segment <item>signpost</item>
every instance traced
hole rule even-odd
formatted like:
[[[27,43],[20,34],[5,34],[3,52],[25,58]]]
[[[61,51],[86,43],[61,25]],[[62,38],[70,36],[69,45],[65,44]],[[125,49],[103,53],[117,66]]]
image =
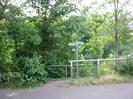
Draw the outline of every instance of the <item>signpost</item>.
[[[74,47],[74,48],[72,48],[72,51],[75,51],[76,54],[76,60],[78,60],[80,58],[78,57],[78,48],[79,48],[79,46],[80,46],[84,44],[84,42],[81,41],[75,41],[75,42],[72,42],[68,44],[69,46]],[[78,63],[77,63],[77,79],[79,75],[79,72],[78,71],[79,71],[79,68],[78,68]],[[73,67],[71,66],[71,77],[73,77]],[[74,48],[76,48],[74,49]],[[76,51],[75,50],[76,50]]]

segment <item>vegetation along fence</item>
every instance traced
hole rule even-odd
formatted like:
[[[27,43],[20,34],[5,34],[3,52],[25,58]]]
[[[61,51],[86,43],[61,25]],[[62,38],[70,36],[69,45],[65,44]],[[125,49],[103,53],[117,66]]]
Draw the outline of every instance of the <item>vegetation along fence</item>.
[[[98,59],[82,60],[70,60],[70,68],[71,68],[70,70],[71,78],[77,77],[78,79],[78,77],[95,76],[100,77],[98,76],[103,75],[116,72],[117,71],[122,73],[126,73],[125,74],[129,72],[128,70],[132,71],[133,69],[133,58],[119,58],[115,59],[113,58],[111,59]]]
[[[128,74],[127,73],[133,74],[133,58],[121,58],[113,59],[115,58],[110,59],[112,58],[108,59],[97,59],[81,60],[70,60],[70,65],[51,65],[47,66],[47,71],[49,71],[52,78],[59,77],[65,78],[67,81],[67,78],[73,78],[86,77],[90,77],[90,76],[94,77],[98,77],[104,75],[110,74],[115,72],[118,71],[120,73]]]

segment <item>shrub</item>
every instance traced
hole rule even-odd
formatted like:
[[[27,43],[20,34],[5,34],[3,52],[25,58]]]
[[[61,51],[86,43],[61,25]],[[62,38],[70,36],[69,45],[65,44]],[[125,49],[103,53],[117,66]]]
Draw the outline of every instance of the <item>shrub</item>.
[[[2,73],[1,77],[3,82],[8,82],[13,81],[13,80],[15,77],[14,73],[12,72],[6,72]]]
[[[44,60],[46,65],[45,68],[48,74],[48,77],[53,78],[60,78],[65,77],[66,68],[64,67],[63,64],[67,64],[63,61],[66,59],[59,59],[61,58],[57,56],[57,52],[52,51],[54,52],[49,52],[45,53],[45,57]],[[62,65],[62,66],[51,66],[54,65],[57,64]]]
[[[20,58],[18,64],[19,62],[20,73],[21,71],[21,76],[20,83],[18,84],[22,85],[20,84],[24,85],[24,84],[26,85],[27,83],[30,87],[30,84],[42,83],[40,82],[44,83],[46,82],[47,74],[45,70],[45,66],[41,61],[41,56],[36,54],[36,53],[31,57],[22,57]]]
[[[99,69],[100,75],[105,75],[113,73],[113,68],[112,70],[113,64],[111,63],[106,61],[102,61],[101,60]]]
[[[84,65],[79,67],[79,74],[81,77],[88,76],[96,76],[96,64],[92,63],[88,63],[90,64],[84,64]]]
[[[128,61],[126,61],[118,62],[116,68],[115,69],[118,73],[122,74],[126,75],[124,74],[133,75],[133,61],[131,60]]]
[[[64,66],[60,67],[48,66],[47,65],[46,69],[48,73],[48,76],[51,78],[60,78],[65,77],[65,71],[66,73],[65,69],[66,70]]]
[[[111,73],[111,69],[107,66],[100,66],[100,75],[105,75]]]
[[[16,67],[18,68],[12,68],[12,70],[10,70],[4,71],[0,73],[0,82],[3,84],[1,85],[0,84],[0,88],[2,86],[7,87],[31,87],[40,85],[40,83],[45,83],[47,80],[47,73],[45,69],[45,65],[42,62],[42,57],[36,53],[34,53],[33,56],[29,57],[30,56],[24,57],[22,57],[18,58],[17,62],[17,66]]]

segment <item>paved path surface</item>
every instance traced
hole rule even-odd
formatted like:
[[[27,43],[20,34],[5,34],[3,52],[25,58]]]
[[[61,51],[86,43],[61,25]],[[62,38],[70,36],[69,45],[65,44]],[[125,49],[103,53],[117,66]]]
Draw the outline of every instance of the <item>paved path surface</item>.
[[[0,99],[133,99],[133,84],[120,84],[108,85],[94,86],[90,86],[70,87],[63,87],[64,83],[63,81],[53,81],[43,87],[39,88],[31,89],[11,90],[0,90]]]

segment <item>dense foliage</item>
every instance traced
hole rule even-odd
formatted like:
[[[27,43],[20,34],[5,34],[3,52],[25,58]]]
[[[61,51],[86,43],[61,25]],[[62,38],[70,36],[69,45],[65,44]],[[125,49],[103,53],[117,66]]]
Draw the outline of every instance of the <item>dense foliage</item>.
[[[123,61],[118,63],[116,69],[117,72],[123,75],[126,75],[124,74],[129,75],[133,75],[133,61],[131,60],[129,61]]]
[[[37,84],[46,82],[48,77],[52,77],[56,78],[65,76],[65,67],[51,67],[51,65],[60,65],[69,64],[69,59],[76,59],[75,53],[70,49],[74,49],[67,45],[71,42],[81,41],[85,43],[79,47],[79,59],[92,59],[113,57],[114,53],[114,45],[115,41],[114,36],[115,36],[114,21],[114,12],[111,12],[105,9],[104,13],[99,13],[97,9],[93,9],[93,5],[99,7],[99,9],[103,9],[101,5],[99,5],[95,2],[92,3],[91,6],[80,9],[73,3],[68,0],[27,0],[21,5],[16,5],[10,0],[2,0],[0,3],[0,82],[7,84],[11,83],[17,85],[18,87],[25,86],[27,87],[36,85]],[[118,53],[120,57],[121,56],[128,55],[132,53],[133,44],[132,43],[133,39],[132,34],[132,15],[122,7],[116,10],[119,12],[117,28],[118,36],[119,49]],[[83,67],[79,69],[82,76],[90,73],[94,68]],[[124,68],[133,64],[128,63],[125,66],[123,62],[120,68]],[[112,5],[113,2],[106,2],[102,5]],[[27,12],[26,13],[26,9],[31,9],[31,13]],[[124,69],[119,69],[120,72],[125,73]],[[68,67],[68,76],[70,75],[70,71]],[[104,68],[102,72],[106,72],[106,68]],[[133,74],[130,68],[129,74]],[[33,13],[34,11],[34,15],[30,15]],[[75,12],[79,12],[78,14]]]

